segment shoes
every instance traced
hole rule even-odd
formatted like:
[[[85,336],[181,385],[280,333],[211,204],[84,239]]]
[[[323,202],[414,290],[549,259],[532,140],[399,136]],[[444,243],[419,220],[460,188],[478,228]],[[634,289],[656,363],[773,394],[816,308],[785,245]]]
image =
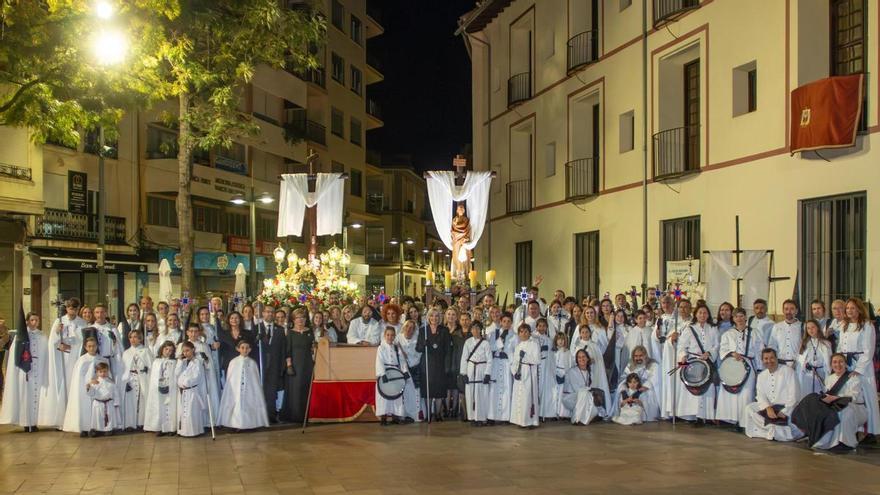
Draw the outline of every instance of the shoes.
[[[165,436],[165,433],[163,432],[157,432],[156,435],[156,437],[160,437]]]
[[[83,431],[80,434],[80,438],[85,438],[89,436],[89,432]]]
[[[93,438],[97,436],[97,434],[96,430],[89,430],[88,435],[88,437]]]
[[[135,431],[135,429],[134,428],[128,427],[127,429],[126,427],[124,431],[127,433],[131,433]]]
[[[403,419],[403,423],[406,424],[410,424],[415,422],[416,421],[412,418],[410,417],[406,417]]]

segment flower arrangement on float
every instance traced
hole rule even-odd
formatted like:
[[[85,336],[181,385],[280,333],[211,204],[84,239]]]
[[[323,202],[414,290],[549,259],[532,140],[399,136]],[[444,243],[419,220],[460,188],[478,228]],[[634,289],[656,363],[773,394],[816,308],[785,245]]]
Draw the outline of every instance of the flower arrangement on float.
[[[311,261],[299,258],[292,250],[288,255],[280,245],[273,252],[276,263],[277,275],[273,278],[264,280],[263,289],[258,298],[261,304],[274,307],[315,306],[320,309],[325,308],[335,296],[335,303],[340,305],[351,304],[360,295],[357,283],[347,278],[347,268],[350,263],[349,255],[335,246]],[[287,269],[282,267],[286,257]]]

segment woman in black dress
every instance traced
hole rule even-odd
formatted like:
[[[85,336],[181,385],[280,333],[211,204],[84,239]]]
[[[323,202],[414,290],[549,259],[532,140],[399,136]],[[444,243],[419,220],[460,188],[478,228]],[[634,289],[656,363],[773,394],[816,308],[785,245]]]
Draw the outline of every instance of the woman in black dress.
[[[306,309],[297,309],[292,314],[293,326],[287,333],[286,371],[284,379],[284,399],[280,415],[281,420],[287,422],[302,423],[305,418],[309,390],[314,364],[312,353],[314,338],[314,332],[307,326],[309,320]]]
[[[466,313],[460,313],[457,307],[451,307],[446,310],[444,318],[444,323],[449,330],[450,340],[450,360],[453,364],[447,371],[448,380],[447,385],[448,391],[446,409],[446,413],[447,417],[459,417],[460,407],[460,392],[458,382],[459,371],[458,366],[460,362],[464,344],[468,337],[465,333],[466,331],[461,324],[462,318],[467,315],[466,325],[469,326],[470,322],[470,316]]]
[[[435,309],[430,309],[427,315],[427,324],[423,327],[418,329],[417,352],[421,353],[421,359],[419,366],[420,396],[430,403],[429,408],[435,421],[443,421],[440,413],[442,402],[447,396],[447,372],[451,367],[450,337],[447,328],[440,324],[440,313]]]
[[[243,328],[243,317],[239,312],[234,311],[229,314],[225,325],[220,328],[218,337],[220,342],[219,356],[221,369],[225,375],[226,370],[229,364],[234,358],[239,356],[239,352],[237,351],[238,343],[243,340],[248,341],[253,349],[255,349],[253,334]],[[251,357],[255,357],[252,350]]]

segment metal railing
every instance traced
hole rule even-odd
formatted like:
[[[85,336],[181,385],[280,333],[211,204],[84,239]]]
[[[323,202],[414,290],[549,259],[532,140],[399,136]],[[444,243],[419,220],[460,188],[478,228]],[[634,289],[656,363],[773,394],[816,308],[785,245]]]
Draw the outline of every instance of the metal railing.
[[[523,213],[530,211],[532,207],[531,180],[528,179],[509,182],[506,186],[506,210],[508,214]]]
[[[4,163],[0,163],[0,177],[3,177],[17,179],[31,181],[32,179],[32,169],[25,167],[21,167]]]
[[[666,22],[671,21],[687,12],[687,11],[699,8],[700,0],[654,0],[653,5],[653,23],[655,27]]]
[[[381,107],[379,103],[372,99],[368,98],[366,101],[366,113],[369,115],[374,117],[379,120],[382,120]]]
[[[512,76],[508,81],[508,106],[530,99],[532,95],[531,92],[531,72],[525,72]]]
[[[72,213],[66,210],[46,208],[44,214],[36,217],[35,238],[78,241],[97,242],[98,224],[98,215]],[[105,242],[109,244],[126,244],[126,219],[122,217],[105,216]]]
[[[285,110],[285,130],[289,141],[296,141],[303,138],[322,145],[326,145],[326,127],[323,125],[306,118],[306,110],[301,108],[289,108]]]
[[[597,29],[580,33],[568,40],[567,47],[567,68],[569,71],[596,61],[599,57],[599,39]]]
[[[700,125],[691,126],[674,128],[662,131],[653,135],[653,172],[654,180],[658,180],[698,172],[700,167]]]
[[[368,194],[366,200],[366,209],[368,213],[378,214],[382,214],[384,207],[384,195],[380,194]]]
[[[570,161],[565,164],[566,196],[567,201],[575,200],[597,195],[599,192],[599,161],[597,157],[590,157]]]

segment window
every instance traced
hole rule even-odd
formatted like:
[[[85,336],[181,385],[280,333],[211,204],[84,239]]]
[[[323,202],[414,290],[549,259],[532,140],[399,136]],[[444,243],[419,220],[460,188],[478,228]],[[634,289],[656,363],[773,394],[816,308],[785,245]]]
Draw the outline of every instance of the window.
[[[515,286],[518,291],[522,287],[530,287],[532,284],[532,241],[524,241],[515,244]]]
[[[631,110],[619,116],[619,152],[623,153],[634,150],[634,111]]]
[[[757,109],[757,74],[756,61],[753,61],[733,69],[733,117],[753,112]]]
[[[685,169],[690,170],[699,169],[700,149],[700,61],[698,59],[684,65],[684,100],[685,152]]]
[[[866,0],[830,0],[831,35],[831,75],[836,76],[866,73],[866,51],[865,43],[867,28],[865,16]],[[868,114],[867,97],[864,97],[861,116],[858,128],[860,132],[867,130],[867,118]],[[863,89],[863,94],[867,96],[867,91]],[[867,86],[867,77],[863,80]]]
[[[368,227],[365,229],[366,241],[366,261],[371,261],[384,260],[385,257],[384,227]]]
[[[332,10],[331,14],[333,26],[344,32],[344,22],[345,12],[344,7],[340,1],[336,0],[332,0]]]
[[[544,159],[545,163],[545,177],[550,177],[556,175],[556,142],[554,141],[545,145]]]
[[[176,158],[178,153],[178,132],[154,125],[148,125],[147,130],[147,148],[146,146],[147,159],[167,159]]]
[[[273,216],[257,216],[257,238],[261,240],[270,241],[276,239],[277,229],[277,217]]]
[[[351,14],[350,29],[350,36],[353,41],[360,45],[362,42],[363,37],[362,32],[362,21],[357,17]]]
[[[147,195],[147,224],[151,225],[178,228],[175,200],[162,197]]]
[[[350,142],[360,147],[362,143],[362,125],[360,120],[354,117],[350,117]]]
[[[361,171],[354,169],[350,170],[350,195],[360,197],[362,196],[362,175]]]
[[[587,296],[598,296],[599,292],[599,231],[575,234],[575,296],[578,301]]]
[[[805,200],[801,202],[801,246],[802,302],[820,299],[829,304],[835,299],[846,299],[853,296],[864,298],[866,287],[866,241],[867,209],[866,193],[860,193]]]
[[[339,137],[344,139],[344,115],[342,111],[334,107],[335,108],[331,108],[331,133]]]
[[[661,238],[661,285],[666,286],[666,262],[685,260],[689,256],[696,260],[700,259],[701,252],[700,247],[700,216],[689,217],[662,221]]]
[[[331,161],[331,172],[336,173],[344,173],[345,169],[344,164],[336,161]]]
[[[229,212],[227,215],[227,234],[240,237],[250,237],[249,228],[249,221],[248,214],[243,213]]]
[[[246,162],[246,152],[243,144],[233,142],[230,148],[226,149],[222,147],[215,148],[214,166],[219,169],[243,175],[248,175],[248,168]]]
[[[347,228],[348,248],[353,255],[365,256],[365,229],[361,229]]]
[[[193,214],[193,228],[198,231],[212,233],[223,233],[221,226],[221,213],[219,208],[210,207],[201,205],[194,205],[192,210]]]
[[[358,95],[362,95],[363,88],[362,81],[362,71],[353,65],[351,67],[351,90]]]
[[[336,81],[341,84],[345,85],[345,63],[343,58],[333,52],[331,55],[331,77]]]

